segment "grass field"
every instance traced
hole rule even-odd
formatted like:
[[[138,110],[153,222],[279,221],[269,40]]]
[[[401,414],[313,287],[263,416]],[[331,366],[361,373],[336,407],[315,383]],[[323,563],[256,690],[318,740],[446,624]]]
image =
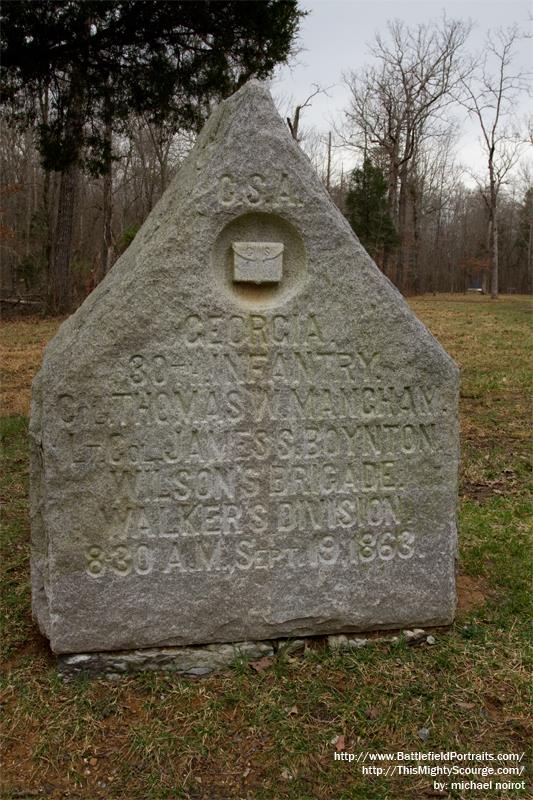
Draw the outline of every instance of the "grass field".
[[[402,637],[397,644],[376,644],[348,654],[334,654],[319,645],[299,655],[280,657],[260,673],[240,662],[222,675],[196,680],[149,673],[117,682],[79,680],[65,684],[57,678],[52,657],[32,621],[30,611],[26,436],[30,381],[39,364],[43,346],[56,330],[59,321],[37,319],[7,322],[2,325],[3,398],[1,495],[4,502],[2,541],[4,669],[0,696],[4,735],[0,797],[153,800],[188,798],[196,800],[407,800],[431,797],[476,798],[530,798],[529,792],[493,790],[437,792],[430,776],[362,775],[359,765],[334,760],[335,750],[376,752],[450,750],[462,752],[523,753],[531,733],[528,716],[528,622],[531,617],[531,504],[531,329],[528,325],[529,300],[515,296],[493,302],[480,296],[446,296],[414,298],[410,305],[461,366],[462,467],[460,509],[460,607],[456,622],[449,630],[436,632],[434,646],[408,647]]]

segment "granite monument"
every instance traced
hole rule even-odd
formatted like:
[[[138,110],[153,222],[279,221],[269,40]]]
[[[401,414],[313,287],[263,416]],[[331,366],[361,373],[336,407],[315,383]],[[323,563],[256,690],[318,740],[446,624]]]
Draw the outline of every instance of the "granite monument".
[[[458,368],[366,253],[278,115],[266,87],[252,80],[215,110],[181,170],[122,257],[47,347],[42,368],[34,381],[30,431],[33,612],[55,653],[84,653],[268,640],[285,637],[448,624],[454,617],[458,448]]]

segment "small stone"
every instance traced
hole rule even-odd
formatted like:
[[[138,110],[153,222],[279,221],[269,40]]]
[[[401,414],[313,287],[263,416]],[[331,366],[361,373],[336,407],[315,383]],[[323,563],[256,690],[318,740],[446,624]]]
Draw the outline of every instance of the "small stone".
[[[358,649],[363,647],[367,645],[367,640],[362,638],[356,638],[354,639],[349,639],[349,647],[354,649]]]
[[[64,657],[64,663],[71,666],[82,664],[90,662],[91,658],[90,654],[81,654],[79,655],[68,656]]]
[[[110,665],[116,672],[121,672],[123,673],[128,671],[128,663],[123,661],[115,661],[110,664]]]
[[[269,657],[274,655],[274,647],[268,642],[240,642],[231,646],[233,652],[230,663],[237,657],[243,657],[249,659],[259,659],[264,656],[268,656]],[[210,646],[214,649],[218,648],[219,649],[226,647],[220,644]]]
[[[187,674],[195,676],[202,676],[210,673],[214,670],[209,667],[194,667],[187,670],[186,673]]]
[[[278,649],[278,653],[288,655],[304,649],[306,645],[305,640],[301,639],[295,639],[280,643]]]
[[[406,642],[409,646],[413,646],[421,644],[424,640],[425,632],[420,629],[416,629],[412,631],[404,631]]]
[[[436,643],[436,639],[434,636],[430,635],[428,635],[426,639],[427,644],[430,645],[435,645]]]
[[[425,742],[429,739],[430,733],[429,729],[424,727],[418,731],[418,735],[421,740]]]
[[[349,641],[347,635],[331,635],[327,637],[328,645],[331,650],[339,650],[346,649],[349,645]]]

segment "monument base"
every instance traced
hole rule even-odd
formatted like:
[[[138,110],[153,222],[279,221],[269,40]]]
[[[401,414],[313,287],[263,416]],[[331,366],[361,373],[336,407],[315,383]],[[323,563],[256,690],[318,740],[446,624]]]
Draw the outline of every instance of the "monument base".
[[[58,673],[65,681],[82,676],[116,679],[145,671],[170,672],[189,677],[201,677],[227,669],[238,660],[252,661],[267,657],[285,655],[322,646],[334,651],[356,650],[369,644],[397,644],[403,636],[407,645],[435,644],[436,640],[423,629],[396,631],[384,636],[382,632],[367,633],[367,639],[342,634],[294,639],[266,641],[248,641],[236,643],[222,643],[185,647],[173,647],[73,654],[61,654],[57,656]]]
[[[171,672],[191,677],[206,675],[228,667],[238,659],[251,660],[274,655],[274,648],[272,642],[242,642],[230,644],[225,643],[185,647],[172,647],[119,651],[97,652],[74,654],[61,654],[57,656],[58,671],[60,676],[67,679],[82,675],[95,676],[99,675],[109,678],[117,678],[128,674],[149,671]]]

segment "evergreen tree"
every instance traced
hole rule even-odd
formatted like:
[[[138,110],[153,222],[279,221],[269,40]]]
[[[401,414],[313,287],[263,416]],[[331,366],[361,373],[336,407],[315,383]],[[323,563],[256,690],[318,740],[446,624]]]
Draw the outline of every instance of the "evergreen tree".
[[[379,167],[373,165],[368,157],[365,157],[362,168],[355,168],[351,176],[346,200],[347,218],[362,244],[375,260],[378,256],[383,249],[393,249],[398,243],[398,237],[388,210],[387,195],[387,184],[382,171]]]
[[[69,269],[77,180],[80,169],[96,175],[108,173],[111,167],[111,135],[133,112],[143,113],[156,123],[171,120],[175,128],[198,129],[209,110],[210,101],[226,96],[252,75],[265,79],[278,63],[287,61],[302,15],[295,0],[258,0],[254,2],[195,0],[189,2],[176,0],[35,0],[31,3],[5,0],[0,14],[2,77],[1,101],[8,114],[23,127],[34,126],[44,170],[61,172],[61,178],[50,277],[50,311],[65,312],[69,306]]]

